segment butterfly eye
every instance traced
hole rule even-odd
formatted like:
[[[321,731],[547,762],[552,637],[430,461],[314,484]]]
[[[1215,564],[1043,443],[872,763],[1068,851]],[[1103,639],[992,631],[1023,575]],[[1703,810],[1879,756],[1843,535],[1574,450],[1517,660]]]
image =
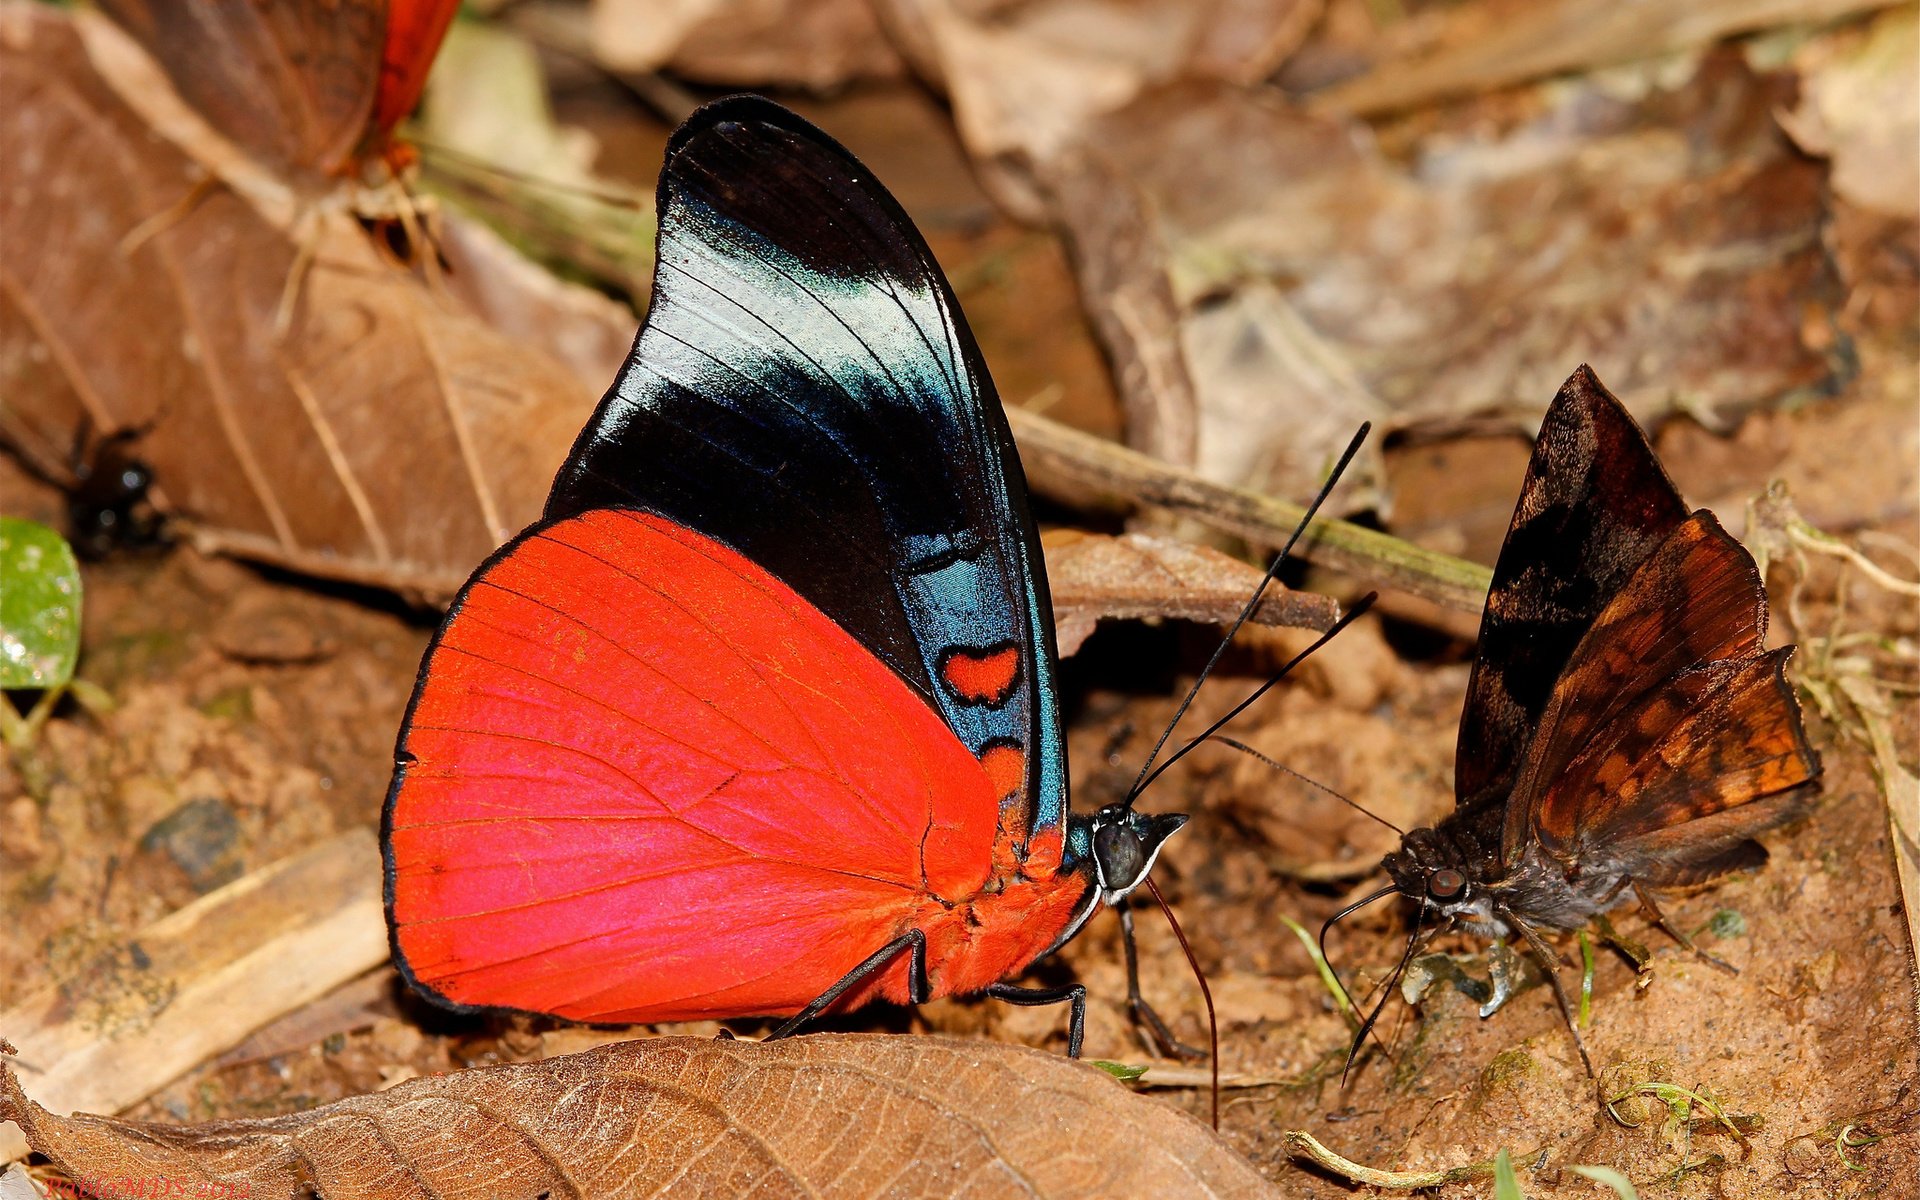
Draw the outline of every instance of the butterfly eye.
[[[1466,889],[1466,881],[1461,872],[1448,868],[1434,872],[1428,879],[1428,892],[1431,899],[1443,903],[1455,901],[1463,895]]]

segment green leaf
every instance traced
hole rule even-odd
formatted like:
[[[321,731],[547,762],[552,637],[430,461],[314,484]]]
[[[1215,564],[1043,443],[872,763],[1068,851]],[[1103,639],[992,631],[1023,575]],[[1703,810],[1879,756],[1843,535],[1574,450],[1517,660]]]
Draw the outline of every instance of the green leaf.
[[[1502,1148],[1498,1152],[1494,1161],[1494,1200],[1526,1200],[1518,1182],[1511,1159],[1506,1149]]]
[[[1709,923],[1709,927],[1716,938],[1723,940],[1745,936],[1747,924],[1743,914],[1736,910],[1728,909],[1720,909],[1714,913]]]
[[[1147,1065],[1135,1065],[1103,1060],[1092,1060],[1092,1065],[1123,1081],[1131,1081],[1141,1078],[1149,1069]]]
[[[0,516],[0,596],[0,689],[50,689],[62,686],[72,678],[79,647],[82,586],[77,564],[71,548],[57,532],[33,522]]]
[[[1635,1187],[1625,1175],[1614,1168],[1602,1166],[1572,1165],[1568,1169],[1579,1176],[1602,1184],[1612,1189],[1620,1200],[1638,1200],[1638,1193]]]

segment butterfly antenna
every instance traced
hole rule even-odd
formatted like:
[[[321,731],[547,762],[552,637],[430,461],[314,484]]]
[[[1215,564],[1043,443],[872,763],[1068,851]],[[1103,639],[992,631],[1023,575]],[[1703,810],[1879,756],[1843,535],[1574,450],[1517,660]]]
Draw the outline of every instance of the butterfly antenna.
[[[1272,561],[1249,599],[1209,658],[1145,761],[1124,804],[1130,806],[1143,789],[1158,756],[1199,691],[1241,628],[1257,609],[1268,587],[1354,457],[1370,432],[1370,422],[1363,422],[1330,473],[1285,544]]]
[[[1263,753],[1235,739],[1218,734],[1213,740],[1254,758],[1272,769],[1290,776],[1342,802],[1356,811],[1404,837],[1405,831],[1328,786],[1276,761]]]
[[[1221,729],[1285,678],[1296,667],[1370,609],[1377,599],[1377,593],[1369,592],[1353,605],[1309,646],[1291,659],[1275,674],[1197,736],[1189,741],[1156,768],[1137,781],[1126,802],[1128,806],[1169,768],[1197,747],[1216,735]]]
[[[1213,1129],[1219,1130],[1219,1101],[1220,1095],[1217,1017],[1209,986],[1201,967],[1170,907],[1149,874],[1143,878],[1143,883],[1164,914],[1186,957],[1202,993],[1208,1016],[1211,1075],[1211,1113]]]
[[[1372,1032],[1386,1005],[1393,995],[1394,987],[1403,975],[1422,942],[1422,935],[1425,929],[1425,910],[1424,905],[1415,928],[1409,937],[1405,951],[1380,989],[1380,998],[1357,1030],[1342,1071],[1343,1087],[1368,1035]],[[1389,1049],[1382,1043],[1383,1050]]]
[[[1351,1011],[1355,1006],[1352,996],[1332,964],[1327,948],[1327,937],[1332,928],[1340,921],[1367,906],[1396,893],[1398,889],[1396,885],[1390,884],[1342,908],[1323,923],[1318,936],[1318,947],[1322,961],[1327,963],[1329,973],[1340,993],[1340,997]]]

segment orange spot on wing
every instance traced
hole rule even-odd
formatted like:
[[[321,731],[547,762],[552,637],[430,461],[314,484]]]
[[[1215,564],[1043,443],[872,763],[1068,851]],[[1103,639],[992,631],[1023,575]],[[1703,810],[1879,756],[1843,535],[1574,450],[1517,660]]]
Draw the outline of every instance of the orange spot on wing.
[[[1025,755],[1019,747],[1006,744],[989,746],[980,756],[980,762],[996,794],[1003,798],[1021,791],[1025,781]]]
[[[960,649],[950,651],[942,667],[944,680],[957,696],[970,703],[992,705],[1003,703],[1011,693],[1018,672],[1019,654],[1017,647],[1010,646],[999,650],[981,653]]]

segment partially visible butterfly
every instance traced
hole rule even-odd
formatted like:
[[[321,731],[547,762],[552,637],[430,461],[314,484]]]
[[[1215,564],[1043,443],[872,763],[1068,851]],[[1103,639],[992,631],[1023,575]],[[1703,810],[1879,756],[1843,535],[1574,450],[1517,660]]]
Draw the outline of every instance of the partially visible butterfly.
[[[1418,920],[1395,975],[1405,968],[1426,933],[1457,924],[1489,937],[1517,936],[1542,962],[1578,1045],[1582,1041],[1543,930],[1573,930],[1619,903],[1635,898],[1683,946],[1692,944],[1660,914],[1653,891],[1694,886],[1767,861],[1755,835],[1802,814],[1815,792],[1822,767],[1802,728],[1799,704],[1782,671],[1793,648],[1763,649],[1769,607],[1753,557],[1705,509],[1690,513],[1636,422],[1584,365],[1562,387],[1545,416],[1488,596],[1456,749],[1456,810],[1435,827],[1412,830],[1383,864],[1392,884],[1336,914],[1327,927],[1366,903],[1397,893],[1418,905]]]
[[[416,152],[394,135],[397,126],[419,102],[431,65],[460,6],[453,0],[101,0],[106,13],[157,59],[182,97],[224,136],[297,190],[303,198],[302,225],[341,200],[382,253],[400,268],[423,267],[432,279],[449,268],[433,227],[432,214],[407,185]],[[274,322],[277,332],[287,332],[315,250],[310,227],[295,231],[296,254]],[[214,181],[209,177],[168,220],[177,219]]]
[[[700,109],[670,139],[658,190],[659,248],[652,306],[627,363],[560,470],[541,520],[485,562],[456,598],[425,659],[400,736],[382,833],[393,958],[416,989],[453,1009],[516,1009],[599,1023],[786,1016],[785,1032],[830,1007],[984,992],[1018,1004],[1072,1003],[1068,1053],[1081,1048],[1084,987],[1022,988],[1003,982],[1071,938],[1101,904],[1118,905],[1141,885],[1185,815],[1137,813],[1130,799],[1089,814],[1070,812],[1049,595],[1020,465],[999,401],[947,281],[900,206],[850,153],[789,111],[749,96]]]
[[[309,171],[353,178],[376,166],[398,167],[410,160],[406,148],[394,142],[393,130],[418,102],[430,65],[458,9],[458,0],[278,0],[264,4],[238,0],[103,0],[102,7],[157,58],[186,99],[224,134],[268,164],[284,171]]]

